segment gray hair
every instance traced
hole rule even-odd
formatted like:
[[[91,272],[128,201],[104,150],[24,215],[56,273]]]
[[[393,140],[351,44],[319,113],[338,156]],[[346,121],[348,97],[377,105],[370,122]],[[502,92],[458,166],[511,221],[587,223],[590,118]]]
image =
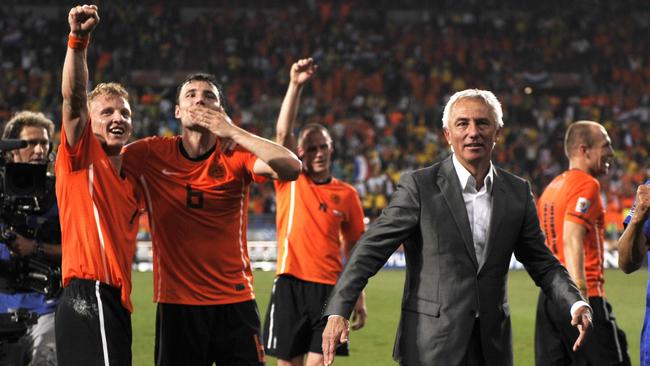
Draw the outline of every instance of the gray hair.
[[[443,128],[449,128],[449,121],[451,110],[457,101],[464,98],[469,98],[480,99],[488,105],[491,111],[491,116],[494,121],[496,121],[498,127],[502,128],[504,124],[503,119],[503,114],[501,104],[495,95],[491,91],[475,89],[468,89],[457,92],[451,96],[444,108],[442,123]]]

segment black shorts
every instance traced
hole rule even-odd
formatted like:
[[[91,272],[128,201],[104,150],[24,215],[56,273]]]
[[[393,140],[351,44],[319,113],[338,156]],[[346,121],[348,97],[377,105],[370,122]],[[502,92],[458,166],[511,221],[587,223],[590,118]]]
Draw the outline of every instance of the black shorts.
[[[204,306],[159,303],[157,307],[156,322],[155,362],[156,366],[179,365],[208,366],[214,363],[220,366],[227,366],[264,365],[265,356],[260,337],[260,322],[256,301],[252,300],[247,302],[219,305],[202,305]]]
[[[535,337],[535,358],[537,366],[556,365],[630,365],[631,361],[627,351],[627,343],[625,334],[617,325],[613,315],[611,306],[603,297],[589,297],[589,303],[593,310],[593,327],[584,344],[577,352],[573,352],[572,348],[579,334],[578,329],[570,325],[571,317],[567,309],[559,309],[544,294],[540,293],[537,309]]]
[[[270,301],[265,319],[264,334],[264,346],[267,354],[283,360],[290,360],[295,357],[310,352],[322,354],[322,333],[327,322],[322,316],[323,307],[334,286],[304,281],[291,276],[281,275],[275,279]],[[336,355],[345,356],[349,354],[348,344],[342,344],[337,349]]]
[[[127,309],[121,304],[121,296],[120,289],[96,281],[74,278],[64,289],[57,308],[55,318],[55,331],[58,366],[99,365],[131,365],[132,359],[131,347],[132,341],[131,316]]]

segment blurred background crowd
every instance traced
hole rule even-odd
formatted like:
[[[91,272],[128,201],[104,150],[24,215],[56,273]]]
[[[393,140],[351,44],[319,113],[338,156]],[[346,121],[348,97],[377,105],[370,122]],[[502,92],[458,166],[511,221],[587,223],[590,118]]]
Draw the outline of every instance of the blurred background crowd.
[[[562,142],[566,124],[584,118],[604,123],[613,141],[617,159],[609,176],[602,180],[609,234],[614,238],[621,228],[623,210],[630,207],[637,186],[650,176],[650,133],[650,2],[642,0],[573,1],[569,7],[559,1],[479,0],[403,1],[373,0],[241,1],[140,1],[114,0],[99,3],[101,20],[88,48],[91,82],[117,81],[127,85],[131,93],[136,137],[177,134],[180,128],[174,117],[175,87],[190,71],[206,71],[217,75],[225,90],[227,109],[234,122],[259,135],[273,139],[275,123],[288,81],[289,66],[299,58],[312,56],[319,65],[318,74],[304,92],[298,125],[315,121],[327,125],[335,142],[333,174],[357,187],[369,219],[377,216],[388,200],[402,172],[431,164],[449,154],[441,128],[442,107],[452,92],[467,88],[492,89],[504,106],[505,134],[495,150],[494,163],[528,179],[537,195],[552,178],[567,167]],[[60,78],[67,38],[67,12],[74,2],[49,0],[11,0],[0,5],[0,121],[7,121],[15,111],[25,109],[42,111],[56,122],[60,121]],[[274,214],[274,191],[271,184],[257,187],[251,200],[251,211],[258,214]]]

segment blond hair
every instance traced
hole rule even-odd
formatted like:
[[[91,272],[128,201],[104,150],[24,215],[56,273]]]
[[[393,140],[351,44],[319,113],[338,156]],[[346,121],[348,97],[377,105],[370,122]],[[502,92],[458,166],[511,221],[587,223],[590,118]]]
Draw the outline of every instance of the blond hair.
[[[121,97],[128,101],[129,99],[129,95],[125,87],[118,83],[112,82],[107,83],[101,83],[96,86],[91,92],[89,92],[87,97],[89,103],[99,96],[102,95]]]

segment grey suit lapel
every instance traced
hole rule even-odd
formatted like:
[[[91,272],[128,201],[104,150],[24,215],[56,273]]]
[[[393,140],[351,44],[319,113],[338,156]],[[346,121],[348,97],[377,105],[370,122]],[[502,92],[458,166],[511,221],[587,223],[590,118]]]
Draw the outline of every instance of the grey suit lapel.
[[[496,237],[500,223],[506,213],[507,193],[504,186],[503,178],[498,174],[496,168],[493,175],[492,198],[492,212],[490,220],[489,235],[489,239],[486,244],[484,259],[479,269],[480,270],[487,261],[491,252],[496,244]]]
[[[473,242],[471,229],[464,201],[460,187],[461,187],[457,174],[454,169],[451,157],[449,157],[442,162],[437,179],[437,183],[442,193],[451,214],[463,239],[467,251],[475,267],[478,269],[478,263],[476,258],[476,254]]]

